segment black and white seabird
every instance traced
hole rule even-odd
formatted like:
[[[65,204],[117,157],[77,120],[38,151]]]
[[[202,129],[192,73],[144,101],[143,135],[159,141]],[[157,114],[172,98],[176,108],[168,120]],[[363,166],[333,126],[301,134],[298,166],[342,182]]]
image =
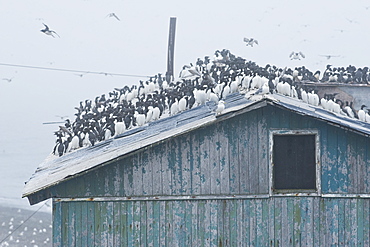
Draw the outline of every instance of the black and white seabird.
[[[56,37],[52,34],[56,34],[59,38],[60,36],[54,31],[49,29],[49,27],[45,24],[44,23],[42,24],[46,27],[44,29],[40,30],[42,32],[46,34],[47,35],[49,35],[55,38]]]

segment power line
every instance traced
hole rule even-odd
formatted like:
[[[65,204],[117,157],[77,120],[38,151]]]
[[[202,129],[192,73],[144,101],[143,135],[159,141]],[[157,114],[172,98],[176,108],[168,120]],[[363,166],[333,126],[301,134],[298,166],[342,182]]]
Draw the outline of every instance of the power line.
[[[42,205],[35,211],[22,223],[18,226],[12,231],[4,238],[0,241],[0,245],[1,244],[10,236],[22,226],[30,219],[38,212],[42,209],[41,208],[47,204],[47,201]]]
[[[137,75],[125,74],[117,73],[99,72],[89,71],[75,70],[58,68],[42,67],[36,66],[22,65],[14,64],[0,63],[0,66],[6,66],[23,68],[34,69],[49,70],[53,71],[70,72],[88,74],[108,75],[115,76],[135,77],[143,77],[148,78],[152,76]]]

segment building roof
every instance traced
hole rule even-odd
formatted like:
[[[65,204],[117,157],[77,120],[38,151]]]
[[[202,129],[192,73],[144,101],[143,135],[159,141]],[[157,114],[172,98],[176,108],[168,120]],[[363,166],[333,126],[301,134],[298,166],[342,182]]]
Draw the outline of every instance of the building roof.
[[[226,99],[226,109],[220,114],[216,116],[213,110],[216,104],[212,102],[208,102],[204,105],[196,107],[187,111],[152,122],[146,125],[129,130],[122,134],[102,142],[90,147],[82,148],[59,157],[51,155],[39,166],[26,184],[23,191],[23,197],[27,197],[38,192],[80,175],[94,168],[104,165],[121,157],[154,144],[159,143],[165,140],[234,116],[256,109],[271,105],[291,111],[301,115],[308,116],[338,127],[344,128],[365,136],[370,136],[370,124],[325,110],[320,106],[312,106],[300,100],[278,94],[254,95],[250,92],[246,94],[236,93],[229,95]]]

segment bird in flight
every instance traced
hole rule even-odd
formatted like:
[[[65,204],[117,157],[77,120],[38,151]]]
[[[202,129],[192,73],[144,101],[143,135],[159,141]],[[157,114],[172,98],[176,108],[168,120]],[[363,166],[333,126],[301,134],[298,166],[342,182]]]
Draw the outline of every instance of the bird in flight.
[[[244,40],[245,43],[246,41],[246,46],[249,46],[249,44],[252,48],[253,46],[253,44],[257,44],[258,46],[258,41],[252,38],[249,39],[247,38],[242,39]]]
[[[333,57],[341,57],[338,55],[319,55],[325,57],[328,59],[328,60]]]
[[[301,60],[301,58],[305,58],[305,55],[301,52],[295,52],[293,51],[289,56],[291,60]]]
[[[106,16],[107,17],[113,17],[117,19],[119,22],[120,20],[115,13],[111,13]]]
[[[2,78],[2,80],[5,80],[10,83],[11,82],[13,78]]]
[[[46,34],[47,35],[49,35],[53,37],[54,38],[55,38],[54,34],[56,34],[59,38],[60,36],[54,31],[49,29],[49,27],[45,24],[44,23],[42,24],[46,27],[44,29],[40,30],[42,32]]]

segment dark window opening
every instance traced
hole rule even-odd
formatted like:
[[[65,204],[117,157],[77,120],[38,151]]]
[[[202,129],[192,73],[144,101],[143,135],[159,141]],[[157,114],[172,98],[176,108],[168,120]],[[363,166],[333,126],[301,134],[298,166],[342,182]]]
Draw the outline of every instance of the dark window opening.
[[[273,135],[273,179],[274,183],[273,186],[274,190],[307,190],[309,191],[316,190],[316,161],[315,135]]]

